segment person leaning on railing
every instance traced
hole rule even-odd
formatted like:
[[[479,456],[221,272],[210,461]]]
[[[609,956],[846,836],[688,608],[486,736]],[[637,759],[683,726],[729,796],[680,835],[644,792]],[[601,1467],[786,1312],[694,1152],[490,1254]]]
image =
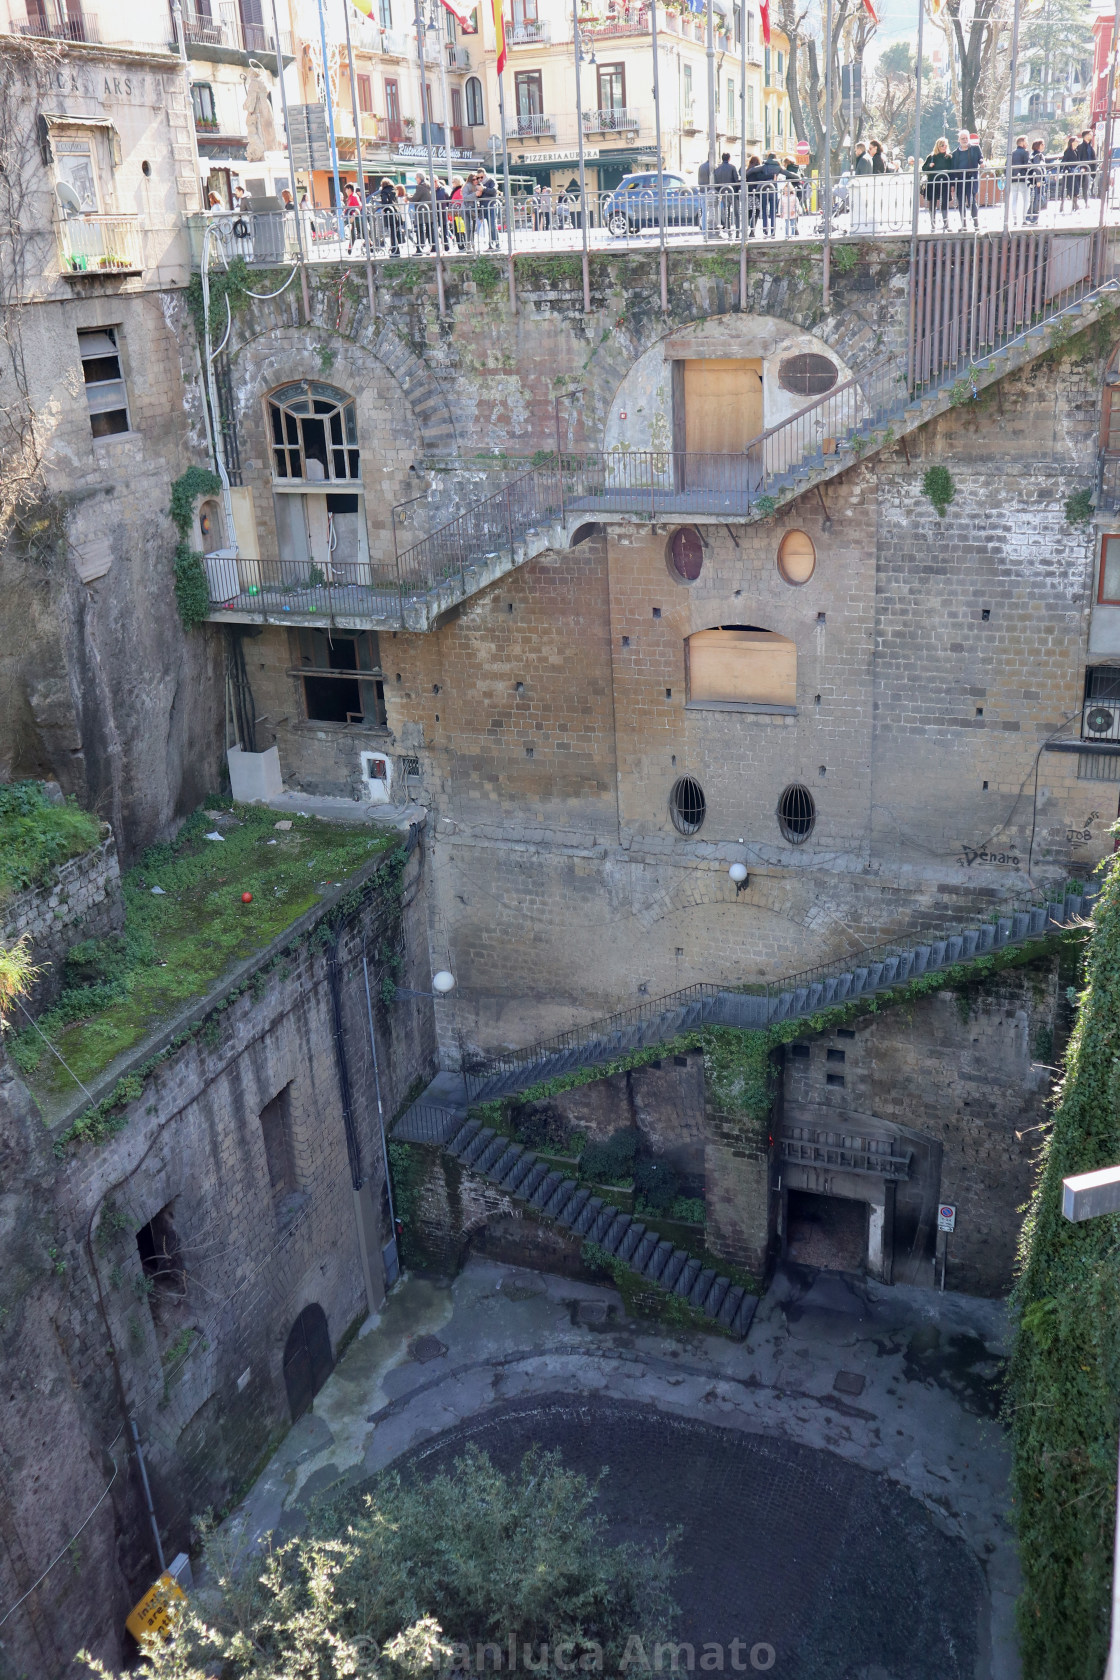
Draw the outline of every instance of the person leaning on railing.
[[[966,221],[966,212],[970,212],[974,228],[978,226],[978,198],[979,170],[983,160],[981,149],[967,130],[961,129],[958,133],[958,146],[951,156],[957,207],[960,212],[962,230]]]
[[[948,231],[948,211],[954,174],[954,169],[947,138],[941,136],[935,143],[934,149],[925,159],[922,168],[923,185],[922,192],[931,216],[931,232],[935,226],[937,214],[941,215],[945,230]]]

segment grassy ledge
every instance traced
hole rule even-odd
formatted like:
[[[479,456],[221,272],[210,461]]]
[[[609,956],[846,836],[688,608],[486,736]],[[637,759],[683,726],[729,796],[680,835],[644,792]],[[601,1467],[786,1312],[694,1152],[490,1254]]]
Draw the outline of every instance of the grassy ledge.
[[[258,807],[235,807],[217,801],[189,817],[174,842],[151,847],[122,880],[127,923],[122,934],[76,945],[67,957],[63,991],[56,1005],[39,1019],[38,1026],[83,1083],[90,1083],[121,1053],[131,1049],[161,1022],[206,993],[230,967],[263,948],[352,873],[400,839],[393,833],[293,816],[290,827],[278,829],[276,812]],[[73,1092],[75,1083],[33,1027],[14,1035],[8,1050],[34,1093],[50,1107]]]
[[[0,786],[0,910],[14,896],[31,887],[48,885],[54,869],[99,845],[101,835],[100,823],[71,800],[55,803],[48,800],[42,782],[25,780]]]

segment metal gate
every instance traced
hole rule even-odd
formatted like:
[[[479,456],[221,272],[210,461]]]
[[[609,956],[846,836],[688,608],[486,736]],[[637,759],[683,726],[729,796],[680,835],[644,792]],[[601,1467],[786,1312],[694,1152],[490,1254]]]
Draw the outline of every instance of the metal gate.
[[[284,1353],[283,1370],[291,1415],[293,1423],[307,1410],[332,1371],[334,1364],[326,1315],[316,1302],[302,1309],[288,1337]]]

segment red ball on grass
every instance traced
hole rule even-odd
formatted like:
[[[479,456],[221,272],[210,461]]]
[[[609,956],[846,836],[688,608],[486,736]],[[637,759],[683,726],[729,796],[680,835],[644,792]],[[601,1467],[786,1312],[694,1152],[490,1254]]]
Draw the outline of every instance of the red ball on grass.
[[[253,894],[247,891],[241,895],[241,899],[244,904],[252,903]]]

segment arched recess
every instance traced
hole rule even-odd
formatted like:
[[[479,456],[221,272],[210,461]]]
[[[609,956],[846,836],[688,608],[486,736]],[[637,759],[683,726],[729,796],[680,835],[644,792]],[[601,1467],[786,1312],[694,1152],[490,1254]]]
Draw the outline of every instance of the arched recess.
[[[299,1314],[288,1337],[283,1357],[283,1371],[291,1416],[293,1423],[307,1410],[332,1371],[334,1362],[325,1312],[318,1303],[310,1303]]]
[[[787,709],[795,707],[797,675],[796,644],[792,639],[755,625],[723,625],[695,632],[686,639],[686,664],[688,703],[698,705],[766,705]]]

